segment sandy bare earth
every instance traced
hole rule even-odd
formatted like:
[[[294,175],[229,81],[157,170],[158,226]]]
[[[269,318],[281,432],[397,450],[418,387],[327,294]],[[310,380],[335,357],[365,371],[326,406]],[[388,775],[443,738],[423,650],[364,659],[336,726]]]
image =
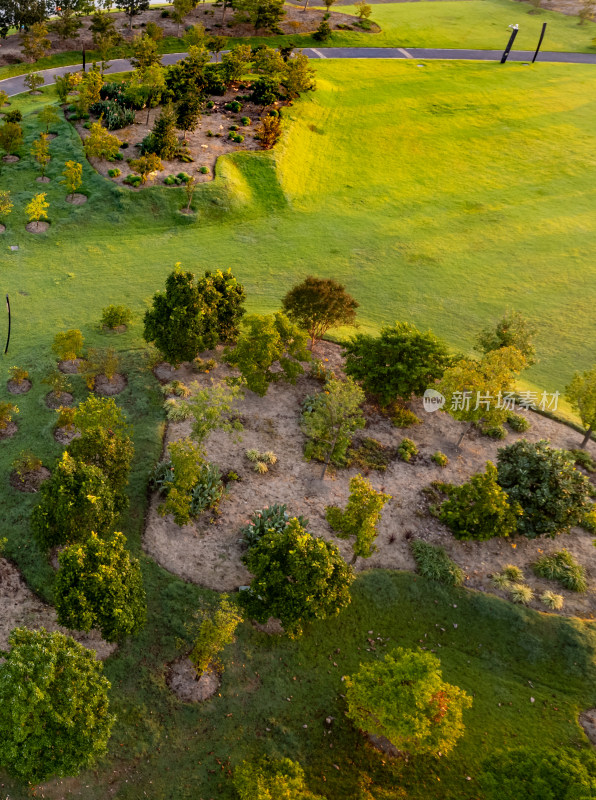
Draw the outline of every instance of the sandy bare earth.
[[[594,536],[579,528],[553,539],[528,540],[521,537],[485,542],[458,542],[444,526],[426,513],[427,503],[420,490],[434,480],[462,483],[484,467],[486,460],[495,460],[498,448],[525,435],[531,442],[547,437],[555,447],[576,448],[581,440],[580,433],[528,411],[533,426],[524,434],[511,433],[503,443],[477,435],[465,440],[459,454],[455,448],[461,426],[445,413],[426,414],[417,400],[412,407],[425,422],[410,429],[397,429],[371,406],[366,406],[367,426],[359,435],[376,439],[383,444],[395,447],[405,435],[416,441],[421,455],[409,465],[395,458],[384,473],[372,471],[367,475],[373,486],[392,495],[379,523],[378,550],[370,559],[357,562],[356,570],[373,568],[416,569],[407,542],[412,536],[443,545],[454,560],[466,570],[466,586],[507,596],[492,586],[489,576],[511,562],[523,568],[528,583],[538,595],[547,588],[565,595],[564,614],[595,617],[596,551],[592,543]],[[180,528],[171,519],[158,516],[159,497],[152,497],[143,546],[162,566],[187,580],[221,591],[230,591],[248,583],[251,577],[240,561],[242,550],[237,533],[254,511],[275,503],[286,503],[290,514],[308,517],[312,534],[335,542],[347,561],[351,556],[350,542],[338,540],[324,518],[325,507],[332,504],[344,506],[348,498],[350,477],[358,473],[357,467],[337,471],[320,483],[321,464],[303,461],[304,437],[299,428],[300,405],[305,395],[320,390],[320,384],[309,376],[302,376],[295,386],[273,383],[264,399],[248,391],[238,408],[245,425],[241,443],[219,431],[212,433],[207,442],[208,457],[224,471],[235,470],[242,481],[230,484],[217,516],[206,512],[193,524]],[[588,570],[590,589],[586,594],[577,594],[535,577],[529,566],[541,554],[566,547]],[[257,475],[244,455],[247,448],[275,451],[279,461],[266,475]],[[212,374],[198,376],[183,367],[169,375],[188,382],[196,380],[203,386],[230,373],[221,364]],[[329,359],[327,366],[340,366],[339,347],[324,342],[316,355]],[[166,443],[190,434],[190,422],[168,425]],[[431,463],[430,456],[439,449],[451,458],[445,470]],[[596,457],[596,443],[589,443],[589,451]],[[542,611],[545,607],[537,600],[531,604]]]
[[[44,603],[28,587],[14,564],[0,557],[0,650],[7,650],[9,633],[16,627],[26,627],[30,629],[38,629],[42,627],[49,631],[60,631],[71,636],[83,645],[96,652],[96,657],[102,661],[114,652],[118,645],[105,642],[96,630],[87,634],[69,631],[57,624],[55,609]]]

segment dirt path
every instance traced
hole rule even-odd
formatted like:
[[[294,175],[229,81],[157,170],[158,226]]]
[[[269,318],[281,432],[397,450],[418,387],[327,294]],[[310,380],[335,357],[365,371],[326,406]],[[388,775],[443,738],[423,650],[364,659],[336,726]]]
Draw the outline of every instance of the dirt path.
[[[374,487],[392,495],[379,523],[378,550],[369,560],[359,560],[356,569],[382,568],[414,570],[407,539],[414,537],[442,545],[466,573],[466,586],[507,596],[493,588],[489,576],[511,562],[523,568],[529,585],[538,593],[548,588],[564,595],[565,603],[562,613],[592,618],[596,612],[596,549],[592,544],[593,536],[579,528],[554,539],[530,540],[518,537],[513,541],[496,539],[482,543],[457,541],[443,525],[428,515],[421,489],[436,479],[460,484],[484,467],[487,460],[496,460],[497,448],[524,437],[533,442],[546,437],[555,447],[570,448],[579,446],[580,434],[565,426],[530,412],[524,412],[533,425],[525,434],[510,434],[503,443],[476,435],[465,441],[459,454],[455,449],[461,426],[445,413],[426,414],[418,401],[413,408],[424,423],[406,430],[394,428],[388,419],[368,409],[366,429],[359,434],[395,448],[405,435],[417,442],[421,455],[410,465],[394,458],[386,472],[369,472],[368,477]],[[309,518],[309,531],[337,544],[346,561],[351,557],[350,543],[336,538],[325,520],[325,506],[333,504],[343,507],[348,499],[350,478],[360,470],[351,467],[328,476],[322,486],[319,480],[320,464],[303,461],[304,437],[299,427],[300,405],[306,395],[320,390],[320,383],[303,375],[294,387],[283,384],[272,384],[265,399],[248,392],[238,408],[245,425],[241,443],[220,432],[213,432],[207,440],[208,457],[224,471],[235,470],[242,480],[228,485],[228,495],[221,503],[219,516],[203,514],[196,523],[181,527],[157,514],[158,497],[152,499],[143,547],[166,569],[192,582],[220,591],[233,590],[248,583],[251,577],[240,561],[242,552],[238,532],[253,512],[275,503],[286,503],[291,514]],[[562,589],[558,585],[536,578],[528,566],[540,555],[565,547],[588,569],[590,591],[582,596]],[[245,455],[246,448],[275,451],[279,462],[265,475],[256,475]],[[319,354],[340,369],[339,348],[325,342]],[[190,434],[190,423],[170,424],[167,442]],[[451,463],[443,470],[429,459],[437,449],[448,455]],[[229,374],[221,365],[213,374],[198,376],[201,385]],[[181,369],[176,376],[188,382],[197,377]],[[589,450],[596,458],[596,443],[590,442]],[[532,606],[543,611],[545,607],[535,600]]]

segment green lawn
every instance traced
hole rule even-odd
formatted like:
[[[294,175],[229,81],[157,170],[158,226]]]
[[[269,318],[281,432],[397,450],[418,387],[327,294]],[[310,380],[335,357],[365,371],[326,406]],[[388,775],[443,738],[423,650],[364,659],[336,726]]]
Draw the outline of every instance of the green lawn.
[[[450,0],[442,2],[411,2],[374,4],[371,19],[380,26],[381,32],[375,34],[355,31],[336,31],[324,45],[306,34],[260,37],[234,40],[232,28],[226,29],[230,45],[236,42],[264,43],[273,46],[292,41],[301,47],[382,47],[503,49],[509,37],[508,24],[517,23],[521,27],[515,43],[515,50],[535,50],[543,22],[548,22],[547,33],[542,46],[544,50],[595,53],[596,23],[590,22],[580,25],[578,18],[544,10],[536,11],[529,3],[510,0]],[[33,64],[19,64],[0,68],[0,79],[22,74],[33,69],[43,69],[81,63],[81,51],[71,51],[49,56]],[[183,52],[186,46],[177,37],[165,37],[160,46],[163,53]],[[356,15],[355,8],[351,6],[338,6],[336,11]],[[87,52],[88,62],[94,58],[94,53]]]
[[[359,299],[363,330],[402,318],[433,329],[453,346],[469,352],[476,330],[508,307],[520,309],[540,325],[540,361],[529,377],[548,389],[561,388],[575,368],[587,368],[593,361],[596,217],[594,213],[596,73],[589,68],[540,65],[536,67],[396,62],[317,63],[319,91],[287,110],[287,137],[273,154],[241,154],[219,161],[216,180],[196,193],[196,221],[178,214],[184,198],[181,189],[120,190],[84,164],[86,206],[70,207],[58,179],[66,158],[82,158],[78,136],[66,122],[60,123],[49,170],[50,231],[41,237],[25,233],[23,206],[41,188],[25,152],[39,129],[33,112],[52,95],[15,101],[24,111],[27,145],[18,165],[2,165],[1,184],[11,188],[16,206],[2,240],[0,267],[13,310],[13,335],[2,373],[15,363],[29,368],[35,387],[19,399],[18,435],[0,445],[2,536],[8,538],[7,550],[34,589],[51,601],[54,572],[32,543],[27,521],[36,498],[11,491],[6,480],[12,459],[25,447],[34,450],[50,468],[62,449],[50,437],[54,415],[44,407],[41,379],[51,363],[50,343],[57,330],[80,326],[89,345],[114,345],[122,352],[130,385],[120,399],[133,425],[137,452],[131,484],[131,509],[121,525],[134,552],[141,555],[149,600],[148,628],[106,663],[118,720],[107,761],[76,779],[55,783],[42,792],[48,798],[191,800],[233,799],[229,769],[262,751],[302,762],[311,788],[331,800],[381,800],[379,788],[405,787],[411,800],[479,798],[476,784],[482,759],[496,749],[524,743],[542,747],[588,746],[576,720],[579,712],[596,704],[596,633],[592,624],[522,610],[494,597],[437,587],[409,574],[377,572],[360,576],[354,587],[352,605],[339,618],[315,625],[300,641],[271,640],[245,624],[227,657],[221,696],[198,708],[177,703],[164,684],[165,665],[177,655],[188,614],[215,595],[175,579],[140,553],[148,475],[160,452],[163,421],[157,385],[149,370],[141,335],[140,314],[176,261],[193,270],[230,266],[246,286],[251,311],[273,310],[291,283],[309,273],[337,277]],[[445,678],[475,695],[464,739],[449,759],[418,759],[390,764],[368,750],[344,717],[341,676],[397,644],[433,648],[441,658]],[[102,307],[113,302],[132,306],[137,323],[123,336],[101,334],[98,324]],[[13,800],[25,800],[29,792],[2,775],[0,782]],[[76,400],[86,395],[81,376],[74,378]],[[370,629],[379,637],[376,653],[367,651]],[[332,735],[325,734],[325,717],[335,716]]]
[[[563,388],[575,369],[586,369],[593,363],[596,220],[595,211],[595,72],[588,67],[463,64],[400,62],[326,62],[317,65],[319,90],[287,111],[288,133],[275,154],[239,154],[219,161],[216,180],[196,192],[197,220],[176,213],[183,202],[181,189],[153,188],[137,192],[119,188],[99,176],[85,163],[86,205],[75,208],[65,202],[59,174],[67,158],[81,159],[79,135],[62,122],[49,171],[50,233],[36,237],[24,231],[24,205],[39,188],[28,160],[3,167],[3,179],[11,186],[15,204],[3,242],[2,268],[4,288],[11,293],[15,323],[9,360],[33,367],[60,327],[78,325],[93,342],[101,307],[110,302],[130,304],[138,314],[177,260],[193,270],[230,266],[246,284],[252,311],[274,310],[291,283],[310,272],[342,279],[361,304],[360,321],[365,330],[405,318],[444,337],[453,347],[469,353],[477,330],[509,308],[517,308],[539,325],[538,346],[541,361],[527,373],[527,380],[551,391]],[[37,129],[34,115],[26,117],[28,147]],[[139,324],[131,340],[140,344]]]

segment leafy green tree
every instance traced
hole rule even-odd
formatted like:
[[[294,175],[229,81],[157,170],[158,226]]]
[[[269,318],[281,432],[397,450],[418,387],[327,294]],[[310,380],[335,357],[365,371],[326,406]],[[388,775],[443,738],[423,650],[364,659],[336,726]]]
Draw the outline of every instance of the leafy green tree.
[[[38,112],[38,117],[45,129],[45,133],[49,133],[49,127],[59,123],[60,119],[59,113],[54,105],[46,105]]]
[[[510,502],[507,493],[499,486],[496,466],[489,461],[486,465],[486,471],[472,476],[470,480],[462,485],[449,487],[447,500],[440,507],[440,518],[454,534],[457,539],[484,541],[496,536],[507,537],[515,534],[519,517],[522,513],[521,507],[516,503]]]
[[[305,407],[302,418],[302,429],[309,440],[305,449],[306,458],[314,458],[324,462],[321,479],[323,479],[329,463],[340,466],[345,464],[347,450],[351,442],[355,430],[364,427],[365,421],[360,407],[364,399],[364,391],[350,378],[344,380],[332,378],[327,381],[322,392],[314,397],[311,407]]]
[[[575,466],[574,458],[568,451],[552,448],[546,439],[533,443],[525,440],[520,440],[499,450],[497,458],[498,482],[508,495],[510,503],[518,503],[524,513],[518,517],[517,526],[518,532],[530,539],[545,535],[552,537],[561,532],[568,532],[572,526],[580,524],[590,506],[590,485],[588,480]]]
[[[92,530],[104,535],[113,526],[116,514],[114,508],[114,495],[102,470],[97,467],[77,462],[65,451],[51,476],[42,484],[39,492],[40,500],[33,510],[31,518],[31,529],[40,548],[46,550],[52,547],[85,540]]]
[[[87,113],[92,105],[100,101],[101,97],[101,89],[104,83],[103,75],[98,67],[95,64],[90,70],[86,72],[79,87],[76,105],[79,114]]]
[[[129,27],[132,31],[132,25],[133,17],[148,9],[150,4],[148,0],[117,0],[117,7],[123,11],[129,19]]]
[[[537,328],[527,320],[518,312],[508,312],[494,325],[483,330],[477,337],[477,350],[484,354],[503,348],[514,347],[518,349],[526,359],[527,367],[536,363],[536,351],[533,341]]]
[[[249,67],[252,61],[252,50],[250,45],[235,45],[229,52],[224,54],[221,59],[222,71],[225,80],[229,83],[241,80],[244,74],[249,71]]]
[[[206,32],[204,26],[199,23],[197,23],[187,28],[184,34],[183,40],[187,48],[193,46],[201,48],[206,47]]]
[[[369,482],[361,475],[356,475],[350,481],[350,493],[347,505],[344,511],[334,506],[326,507],[326,518],[330,525],[338,534],[339,538],[346,538],[355,537],[351,564],[355,564],[358,557],[369,558],[376,549],[377,524],[384,505],[391,499],[391,495],[374,490]]]
[[[83,168],[81,163],[70,160],[65,163],[64,169],[62,173],[64,179],[59,182],[66,186],[68,193],[67,197],[72,199],[75,193],[82,183],[82,172]]]
[[[211,310],[212,320],[217,332],[218,341],[225,343],[231,343],[236,340],[240,332],[239,325],[245,313],[244,305],[246,298],[244,286],[237,281],[230,268],[223,272],[219,270],[214,272],[206,271],[204,277],[197,279],[197,287],[205,303]]]
[[[204,455],[204,442],[211,431],[218,429],[231,433],[242,430],[242,424],[232,418],[234,413],[236,400],[242,395],[241,390],[237,387],[231,387],[224,384],[215,384],[201,389],[196,381],[191,387],[193,391],[191,398],[187,401],[187,405],[194,419],[192,425],[192,436]]]
[[[215,345],[217,341],[217,333],[212,324],[212,319],[191,272],[183,272],[177,263],[175,270],[167,277],[165,294],[160,292],[154,295],[152,307],[144,315],[144,337],[147,342],[154,342],[158,349],[169,362],[177,366],[184,361],[192,361],[198,353]]]
[[[16,155],[18,151],[23,145],[23,131],[21,125],[16,122],[6,122],[0,126],[0,146],[7,154]]]
[[[528,746],[494,753],[484,763],[479,782],[484,796],[488,800],[592,800],[596,795],[596,758],[592,752],[579,752],[561,749],[550,751]]]
[[[209,36],[206,42],[206,46],[209,52],[213,53],[215,57],[215,61],[217,62],[219,53],[226,48],[227,42],[227,37],[219,35]]]
[[[259,30],[268,31],[275,34],[283,33],[278,24],[285,18],[284,0],[235,0],[234,7],[238,13],[244,16],[254,27],[255,36]]]
[[[300,362],[309,360],[310,356],[306,346],[306,335],[279,311],[272,315],[250,315],[245,318],[245,327],[234,350],[226,349],[224,359],[232,366],[239,370],[248,389],[263,397],[267,392],[270,383],[281,380],[295,383],[297,377],[304,371]],[[278,361],[281,371],[272,371],[271,366]]]
[[[137,634],[146,622],[146,601],[139,561],[131,557],[126,548],[126,540],[122,533],[116,532],[109,538],[101,539],[93,531],[85,542],[71,545],[59,554],[59,564],[54,593],[58,622],[69,629],[89,632],[93,628],[98,629],[107,642],[121,641],[125,636]]]
[[[295,99],[301,94],[308,91],[313,91],[316,89],[315,70],[310,66],[310,62],[307,56],[303,53],[299,52],[286,62],[286,68],[281,80],[282,85],[286,92],[288,98]]]
[[[385,406],[398,399],[409,401],[412,395],[419,396],[441,376],[451,360],[446,345],[429,331],[421,332],[412,324],[396,322],[394,326],[383,328],[378,337],[358,333],[344,347],[346,361],[345,370],[348,375],[361,383],[366,392],[376,395]]]
[[[143,70],[151,66],[160,65],[160,55],[158,51],[158,46],[156,41],[147,35],[143,35],[134,40],[132,46],[132,55],[130,59],[131,63],[135,69]]]
[[[45,56],[51,48],[51,42],[48,36],[48,28],[45,22],[40,22],[33,23],[23,36],[22,43],[22,51],[26,58],[33,62],[37,61]]]
[[[0,765],[22,780],[38,783],[54,776],[72,776],[89,767],[105,752],[115,718],[109,711],[108,693],[110,684],[103,674],[103,664],[95,659],[95,654],[63,634],[17,628],[9,636],[9,651],[1,654],[6,660],[0,664]]]
[[[445,410],[456,420],[479,425],[485,430],[502,424],[506,419],[509,411],[502,399],[503,395],[511,391],[516,377],[526,365],[525,357],[516,347],[505,347],[488,352],[480,362],[472,359],[462,359],[446,370],[436,389],[446,398]],[[469,429],[463,428],[457,446],[458,448]]]
[[[89,131],[89,135],[84,139],[84,147],[87,157],[93,157],[105,159],[112,159],[119,153],[119,149],[122,143],[116,136],[105,129],[99,121],[91,124]]]
[[[44,177],[47,166],[51,159],[49,151],[49,146],[47,134],[41,132],[39,139],[34,140],[32,145],[31,152],[34,158],[40,166],[41,176]]]
[[[49,207],[49,202],[46,201],[46,193],[37,193],[25,207],[25,212],[27,215],[30,222],[35,225],[35,229],[39,230],[40,221],[42,218],[47,219],[47,210]]]
[[[368,19],[371,15],[372,11],[372,7],[363,0],[360,0],[355,6],[357,13],[361,23]]]
[[[337,614],[351,601],[349,588],[354,576],[352,569],[345,562],[334,545],[313,536],[302,528],[297,519],[292,519],[283,531],[271,531],[259,539],[244,555],[242,561],[254,576],[249,589],[240,593],[240,602],[246,607],[248,615],[262,623],[272,616],[279,619],[289,636],[298,636],[302,633],[303,625],[316,619],[323,619]]]
[[[159,65],[154,64],[150,66],[135,70],[125,92],[125,99],[130,102],[136,107],[147,107],[147,113],[146,124],[149,124],[151,109],[159,105],[161,99],[165,89],[165,74],[163,68]]]
[[[240,800],[325,800],[321,796],[311,793],[306,786],[304,772],[298,763],[286,758],[275,760],[264,756],[256,762],[243,761],[235,770],[233,783]]]
[[[347,293],[343,285],[331,279],[321,279],[308,275],[305,280],[293,287],[285,296],[282,301],[282,306],[289,319],[308,332],[311,339],[311,350],[315,345],[317,340],[322,338],[329,329],[338,326],[351,326],[355,324],[356,318],[356,310],[360,305],[352,296]]]
[[[163,106],[151,132],[143,141],[143,153],[153,153],[165,160],[171,160],[175,158],[179,149],[178,137],[176,135],[176,117],[171,103]]]
[[[146,183],[149,176],[153,179],[158,171],[163,171],[164,168],[160,157],[153,153],[149,153],[139,157],[130,161],[130,166],[132,170],[140,175],[142,184]]]
[[[593,432],[596,427],[596,364],[588,371],[582,373],[576,372],[565,391],[565,396],[573,408],[579,415],[583,425],[586,429],[585,435],[580,447],[585,448],[591,437]]]
[[[193,45],[189,47],[187,57],[167,69],[166,80],[167,96],[169,100],[174,101],[186,94],[202,94],[207,84],[206,75],[206,70],[209,60],[209,55],[205,47]]]
[[[279,94],[279,79],[269,76],[262,76],[252,83],[250,98],[253,102],[266,107],[272,105],[277,101]]]
[[[412,754],[448,754],[464,732],[463,710],[472,706],[472,699],[460,688],[443,681],[439,659],[429,652],[415,651],[399,647],[376,661],[361,665],[357,674],[345,680],[348,716],[357,727],[370,734],[384,737],[400,750]]]
[[[60,361],[73,360],[82,355],[84,339],[80,330],[76,329],[70,329],[67,331],[57,333],[54,338],[52,346],[52,350]]]
[[[29,73],[24,80],[25,86],[29,89],[30,93],[34,92],[41,86],[46,82],[43,76],[37,73]]]
[[[168,451],[173,474],[173,479],[167,487],[167,494],[163,503],[157,508],[161,517],[171,513],[177,525],[186,525],[192,517],[192,491],[199,479],[204,458],[200,447],[187,438],[168,444]]]
[[[186,142],[187,133],[195,130],[201,118],[202,100],[197,94],[185,94],[176,107],[176,124],[178,129],[183,131],[184,135],[184,139]]]
[[[110,484],[114,495],[114,510],[119,514],[128,504],[128,498],[126,492],[134,450],[131,438],[123,433],[104,428],[97,427],[86,430],[79,438],[75,438],[68,447],[68,452],[74,460],[97,467],[104,473]],[[77,417],[78,409],[75,413],[75,428]]]
[[[172,17],[177,24],[177,31],[176,36],[180,37],[180,27],[182,23],[194,7],[194,0],[172,0]]]
[[[73,421],[74,426],[82,435],[97,430],[124,436],[128,429],[124,413],[113,398],[106,398],[90,395],[85,401],[81,402],[75,410]]]
[[[273,48],[265,46],[260,46],[256,51],[253,62],[253,72],[262,75],[274,78],[278,85],[286,69],[286,64],[280,52]]]
[[[53,32],[57,33],[61,40],[64,41],[75,36],[82,25],[82,24],[71,7],[62,9],[56,13],[56,19],[51,23],[50,27]]]
[[[220,597],[218,605],[212,613],[201,613],[194,618],[189,631],[194,640],[194,644],[189,656],[196,669],[198,676],[209,669],[223,670],[223,665],[218,657],[227,646],[235,641],[234,634],[237,627],[242,621],[242,615],[236,603],[225,594]]]

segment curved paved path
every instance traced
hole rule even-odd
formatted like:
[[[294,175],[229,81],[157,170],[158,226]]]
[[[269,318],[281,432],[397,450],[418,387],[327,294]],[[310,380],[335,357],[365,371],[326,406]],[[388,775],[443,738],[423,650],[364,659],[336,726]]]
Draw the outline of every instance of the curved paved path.
[[[303,48],[304,53],[314,59],[399,59],[500,61],[502,50],[440,49],[412,48],[324,48]],[[538,60],[546,62],[596,65],[596,54],[589,54],[545,51],[539,54]],[[11,96],[27,91],[24,82],[26,75],[0,80],[0,87]],[[38,72],[44,77],[46,86],[54,83],[55,76],[82,69],[82,64],[77,64]],[[118,59],[110,61],[105,73],[130,71],[133,67],[127,59]],[[533,56],[533,51],[513,51],[508,58],[513,61],[528,62]],[[171,65],[185,57],[186,53],[164,54],[161,61],[163,65]]]

